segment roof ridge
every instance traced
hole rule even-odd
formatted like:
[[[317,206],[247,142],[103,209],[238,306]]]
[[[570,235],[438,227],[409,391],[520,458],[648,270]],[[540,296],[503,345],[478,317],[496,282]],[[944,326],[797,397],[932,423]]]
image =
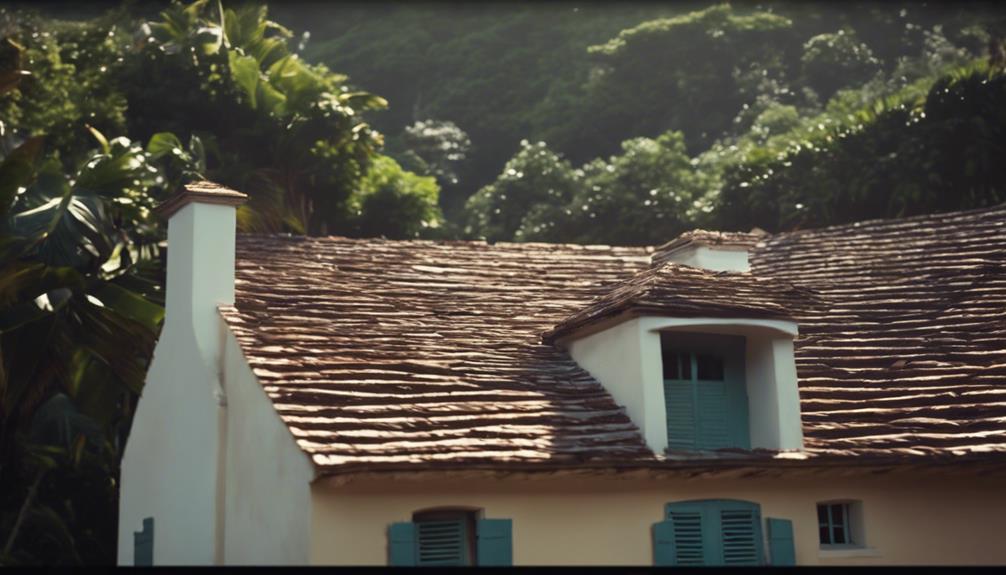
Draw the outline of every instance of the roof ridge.
[[[648,254],[653,250],[653,246],[647,245],[619,245],[599,243],[584,243],[533,241],[489,241],[484,238],[476,239],[461,239],[423,238],[419,237],[402,239],[396,239],[388,237],[354,237],[333,234],[323,235],[310,235],[283,232],[261,233],[237,231],[238,236],[265,238],[275,238],[305,240],[338,240],[366,242],[375,241],[383,241],[397,243],[410,243],[420,245],[455,245],[459,244],[474,245],[529,247],[558,247],[582,250],[631,249],[640,251],[641,255]]]
[[[819,227],[808,228],[783,232],[770,233],[763,238],[768,239],[774,239],[780,237],[808,233],[836,231],[844,229],[869,227],[881,224],[909,224],[921,222],[974,215],[999,211],[1006,211],[1006,201],[993,206],[924,214],[900,217],[884,217]]]

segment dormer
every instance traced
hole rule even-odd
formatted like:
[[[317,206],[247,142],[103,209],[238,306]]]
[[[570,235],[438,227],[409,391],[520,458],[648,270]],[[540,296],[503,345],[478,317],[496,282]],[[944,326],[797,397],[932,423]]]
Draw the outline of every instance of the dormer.
[[[693,230],[682,234],[673,240],[656,248],[651,258],[653,268],[667,263],[673,263],[715,271],[738,272],[748,272],[750,268],[748,260],[748,252],[766,233],[757,229],[749,233],[735,232],[718,232],[703,230]]]
[[[743,272],[717,272],[671,263],[659,264],[619,284],[544,335],[545,340],[567,349],[572,358],[607,389],[641,431],[648,446],[655,452],[676,456],[712,455],[720,449],[802,450],[803,442],[793,342],[799,331],[792,311],[816,303],[812,293],[782,281],[757,277]]]

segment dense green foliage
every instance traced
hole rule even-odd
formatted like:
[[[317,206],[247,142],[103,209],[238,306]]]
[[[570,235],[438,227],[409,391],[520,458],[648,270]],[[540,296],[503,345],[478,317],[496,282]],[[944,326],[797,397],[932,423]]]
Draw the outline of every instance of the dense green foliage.
[[[594,160],[577,170],[543,143],[531,144],[524,140],[521,151],[509,162],[496,182],[483,188],[469,200],[467,233],[478,232],[490,240],[555,241],[620,244],[627,243],[655,244],[664,241],[666,229],[684,229],[687,224],[701,219],[711,208],[705,198],[710,183],[708,176],[695,166],[686,152],[683,136],[680,132],[670,132],[655,139],[639,138],[624,142],[622,153],[607,160]]]
[[[356,84],[386,96],[390,109],[373,116],[373,123],[396,140],[408,126],[431,120],[453,122],[471,138],[472,146],[466,162],[455,169],[460,185],[444,187],[442,204],[449,218],[455,216],[469,194],[493,178],[507,158],[517,152],[521,138],[544,138],[546,130],[565,122],[567,110],[580,106],[580,87],[592,67],[586,48],[646,19],[674,12],[672,8],[658,5],[594,4],[578,5],[551,2],[530,4],[412,4],[284,6],[276,3],[272,8],[278,20],[311,32],[304,55],[348,73]],[[597,150],[584,150],[584,159],[597,154]],[[388,149],[404,165],[408,163],[392,149]]]
[[[4,155],[0,168],[0,405],[0,524],[3,535],[0,562],[106,562],[114,557],[116,536],[117,470],[132,413],[163,314],[159,234],[151,216],[157,180],[165,181],[166,174],[152,165],[152,156],[123,137],[108,141],[98,131],[93,131],[99,147],[69,176],[56,156],[44,154],[41,138],[26,139]]]
[[[753,220],[773,230],[851,222],[868,218],[919,214],[993,205],[1006,201],[1006,170],[998,163],[1006,154],[1006,73],[976,65],[936,80],[926,95],[913,98],[889,98],[857,113],[848,121],[824,127],[778,151],[765,147],[752,150],[743,162],[728,166],[725,174],[717,218],[721,226],[743,229]]]
[[[265,6],[245,5],[219,13],[204,0],[185,6],[173,5],[151,26],[149,35],[125,72],[130,125],[141,138],[166,129],[184,138],[193,133],[201,136],[206,144],[209,177],[247,192],[252,198],[239,217],[243,229],[259,232],[291,230],[315,234],[336,233],[350,234],[362,226],[377,235],[384,230],[374,222],[388,221],[379,214],[365,213],[371,204],[354,197],[383,140],[364,120],[363,113],[387,106],[383,98],[347,87],[345,76],[330,72],[325,66],[308,64],[295,53],[289,43],[293,32],[267,19]],[[391,224],[393,232],[429,219],[422,207],[430,191],[425,187],[412,191],[404,180],[395,196],[385,196],[386,201],[401,200],[400,205],[389,206],[403,221]]]
[[[795,14],[791,20],[766,12],[739,13],[726,6],[715,6],[692,13],[643,23],[588,51],[610,60],[583,93],[587,103],[602,93],[621,94],[611,102],[628,104],[611,113],[621,119],[596,134],[643,133],[663,125],[663,136],[622,141],[622,154],[587,162],[576,171],[563,158],[577,159],[558,139],[519,151],[492,183],[471,196],[466,206],[465,234],[497,240],[535,240],[645,244],[662,242],[689,228],[748,229],[755,226],[773,230],[990,205],[1005,200],[1002,169],[985,161],[1004,146],[1002,110],[1006,105],[1000,86],[1001,68],[985,66],[981,49],[1002,25],[990,19],[983,28],[967,18],[956,22],[954,43],[941,25],[920,32],[918,24],[904,23],[907,51],[882,61],[851,26],[803,39],[799,34],[811,28]],[[535,184],[544,174],[560,174],[573,192],[563,195],[518,191]],[[703,66],[706,53],[713,63],[719,50],[738,66]],[[633,110],[660,110],[632,129]],[[655,73],[663,61],[686,53],[685,63],[667,64],[672,73]],[[588,115],[596,122],[604,122],[601,108]],[[529,163],[529,149],[538,149],[537,161]],[[582,131],[576,139],[585,142],[592,136]],[[571,126],[593,126],[589,121],[571,122]],[[862,24],[872,35],[879,26]],[[879,43],[884,53],[890,54],[890,44]],[[607,145],[598,141],[593,148],[603,151]],[[605,87],[607,77],[621,77]],[[529,184],[514,181],[517,173]],[[571,129],[560,122],[555,130]],[[962,94],[947,100],[942,94]]]
[[[389,98],[389,110],[374,115],[373,122],[394,140],[415,121],[452,121],[470,137],[472,145],[467,161],[457,167],[460,185],[441,194],[448,220],[461,220],[456,211],[466,198],[498,175],[506,161],[520,150],[520,140],[543,141],[576,165],[619,152],[623,140],[641,136],[654,138],[669,130],[683,131],[691,154],[699,154],[716,139],[742,137],[759,114],[775,103],[795,106],[802,114],[819,112],[837,88],[860,88],[880,71],[885,81],[905,85],[933,71],[925,69],[938,58],[951,59],[963,51],[974,57],[985,52],[990,32],[1002,35],[1003,12],[994,3],[969,4],[900,2],[845,5],[774,1],[728,7],[705,4],[621,3],[580,5],[562,2],[530,5],[513,4],[336,6],[276,5],[276,18],[311,32],[304,54],[350,74],[354,81]],[[604,81],[614,73],[627,80],[626,85]],[[670,96],[678,90],[686,99]],[[397,150],[391,153],[405,165]]]

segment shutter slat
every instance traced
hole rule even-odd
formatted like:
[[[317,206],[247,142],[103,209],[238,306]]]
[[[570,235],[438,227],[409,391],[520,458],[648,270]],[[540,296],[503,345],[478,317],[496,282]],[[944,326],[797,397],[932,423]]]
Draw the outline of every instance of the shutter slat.
[[[465,565],[467,561],[467,542],[465,524],[465,520],[451,520],[449,521],[421,521],[416,524],[416,538],[418,542],[418,565]]]
[[[724,565],[759,565],[761,556],[759,517],[756,509],[750,508],[750,504],[725,501],[720,504],[720,515],[722,552]]]
[[[691,511],[682,509],[669,511],[669,517],[673,524],[674,548],[674,564],[684,566],[696,566],[705,564],[703,533],[703,516],[700,510]]]

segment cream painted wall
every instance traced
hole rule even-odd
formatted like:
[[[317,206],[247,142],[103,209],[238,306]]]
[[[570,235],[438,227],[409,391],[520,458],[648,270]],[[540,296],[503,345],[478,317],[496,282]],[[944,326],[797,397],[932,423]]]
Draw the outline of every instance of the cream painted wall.
[[[339,487],[320,480],[313,488],[312,564],[385,565],[388,524],[398,521],[409,521],[413,511],[437,506],[471,506],[484,509],[485,517],[513,519],[514,565],[650,565],[652,561],[651,524],[660,520],[667,501],[709,498],[738,498],[760,503],[763,517],[790,518],[794,523],[797,562],[801,565],[965,564],[1006,564],[1002,518],[1006,513],[1006,493],[1001,489],[1002,478],[943,479],[894,476],[869,479],[838,478],[735,480],[693,479],[644,480],[640,479],[457,480],[419,482],[369,479]],[[819,549],[815,503],[835,499],[861,499],[869,556],[829,558]]]
[[[224,346],[227,411],[226,443],[227,447],[226,471],[225,563],[229,565],[303,565],[309,562],[311,520],[310,483],[314,476],[314,469],[306,454],[297,446],[292,434],[280,418],[244,358],[235,337],[228,331]]]

